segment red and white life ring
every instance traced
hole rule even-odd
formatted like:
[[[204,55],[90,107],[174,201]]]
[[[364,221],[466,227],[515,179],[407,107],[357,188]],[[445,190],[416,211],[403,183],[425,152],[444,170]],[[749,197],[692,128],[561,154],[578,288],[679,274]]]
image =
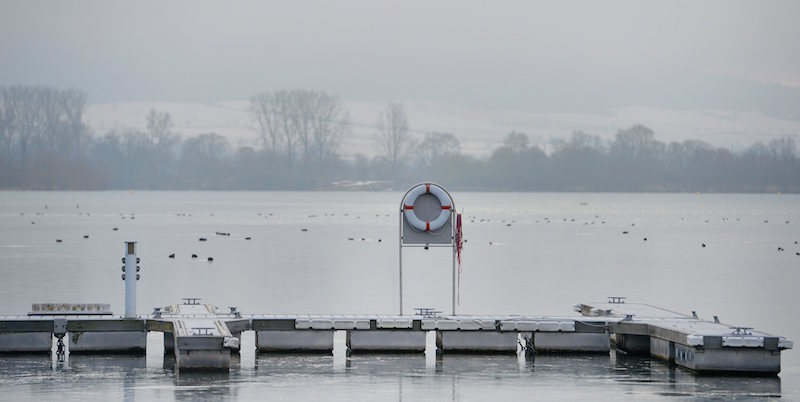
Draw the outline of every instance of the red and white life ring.
[[[424,183],[416,186],[409,190],[403,201],[403,210],[404,216],[409,225],[416,230],[422,232],[431,232],[441,229],[451,217],[452,201],[448,194],[440,186],[430,183]],[[418,197],[424,194],[431,194],[437,198],[441,206],[441,211],[438,217],[432,221],[422,221],[416,214],[414,210],[414,205]]]

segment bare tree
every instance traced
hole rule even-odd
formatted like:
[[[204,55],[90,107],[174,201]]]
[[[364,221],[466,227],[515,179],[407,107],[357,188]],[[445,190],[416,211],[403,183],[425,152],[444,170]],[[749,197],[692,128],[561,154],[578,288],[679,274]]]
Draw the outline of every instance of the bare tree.
[[[529,137],[525,134],[520,132],[512,131],[504,137],[503,142],[503,146],[510,149],[513,153],[519,153],[527,150],[529,146],[530,141]]]
[[[654,132],[650,129],[644,126],[637,124],[627,129],[619,130],[616,135],[614,141],[611,146],[611,152],[618,156],[631,157],[635,159],[641,159],[650,156],[653,151],[654,143]]]
[[[418,152],[421,156],[427,166],[431,166],[441,159],[447,159],[460,152],[460,142],[452,133],[440,132],[431,132],[426,134],[423,140],[417,148]]]
[[[0,88],[0,141],[9,159],[16,159],[24,166],[30,154],[40,152],[48,152],[63,158],[73,158],[85,155],[88,138],[88,130],[82,120],[86,105],[86,93],[75,89],[62,90],[50,87],[12,86]]]
[[[284,153],[291,164],[300,156],[310,162],[319,162],[336,153],[343,137],[349,127],[349,116],[340,98],[321,92],[297,90],[261,93],[251,97],[251,111],[258,123],[260,137],[266,148],[271,150],[273,154]]]
[[[7,88],[3,87],[0,90],[0,147],[2,147],[5,152],[5,158],[10,162],[12,145],[12,123],[14,119],[13,114],[13,109],[10,104],[10,100],[8,99]]]
[[[310,119],[310,126],[313,142],[313,147],[311,151],[313,158],[320,161],[333,157],[336,153],[344,136],[349,129],[350,125],[349,113],[346,110],[343,103],[340,98],[323,93],[314,93],[310,108],[304,108],[311,112]]]
[[[173,140],[175,136],[171,131],[173,124],[171,120],[171,115],[167,112],[161,112],[151,108],[146,117],[146,123],[147,131],[150,135],[152,140],[157,144],[163,141],[168,141]]]
[[[413,142],[409,135],[409,129],[408,118],[402,105],[398,103],[390,103],[385,111],[379,113],[377,120],[378,135],[377,140],[379,154],[385,158],[389,163],[392,169],[397,168],[398,162],[404,158],[409,150],[413,148]]]
[[[277,153],[281,148],[283,136],[278,126],[277,117],[278,112],[274,94],[268,92],[258,94],[251,97],[251,112],[255,117],[258,124],[258,133],[264,145],[265,149],[270,149],[273,154]]]

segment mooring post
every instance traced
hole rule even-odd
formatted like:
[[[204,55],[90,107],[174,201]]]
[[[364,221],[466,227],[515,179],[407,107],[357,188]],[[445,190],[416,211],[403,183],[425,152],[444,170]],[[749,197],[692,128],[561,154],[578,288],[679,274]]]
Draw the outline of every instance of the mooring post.
[[[125,242],[125,256],[123,260],[125,264],[122,277],[125,282],[125,318],[136,318],[136,283],[139,278],[138,258],[136,256],[136,241]]]

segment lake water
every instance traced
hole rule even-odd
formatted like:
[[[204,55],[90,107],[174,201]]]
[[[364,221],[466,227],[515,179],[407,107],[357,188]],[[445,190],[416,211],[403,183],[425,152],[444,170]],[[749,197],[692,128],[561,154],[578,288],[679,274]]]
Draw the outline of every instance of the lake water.
[[[137,241],[142,275],[138,285],[138,312],[143,314],[190,296],[222,307],[237,306],[244,314],[287,313],[397,314],[398,310],[398,210],[401,192],[134,192],[0,192],[0,314],[26,314],[33,302],[110,303],[115,313],[124,312],[124,285],[119,276],[124,241]],[[800,255],[800,195],[465,193],[454,192],[456,208],[464,213],[464,246],[458,313],[471,314],[571,315],[574,303],[603,300],[612,295],[687,313],[695,309],[703,319],[717,314],[724,323],[749,326],[800,341]],[[0,356],[0,399],[84,400],[89,399],[163,400],[278,399],[371,400],[620,399],[781,397],[800,400],[800,354],[794,350],[783,351],[780,377],[754,378],[699,376],[656,360],[613,353],[608,355],[538,356],[531,361],[511,356],[447,356],[439,363],[431,356],[343,356],[341,333],[333,356],[257,356],[248,348],[228,374],[176,374],[161,355],[161,338],[151,333],[146,358],[71,356],[62,365],[40,357]],[[446,249],[404,249],[404,311],[420,305],[451,312],[451,256]],[[252,346],[252,334],[246,334],[242,344]]]

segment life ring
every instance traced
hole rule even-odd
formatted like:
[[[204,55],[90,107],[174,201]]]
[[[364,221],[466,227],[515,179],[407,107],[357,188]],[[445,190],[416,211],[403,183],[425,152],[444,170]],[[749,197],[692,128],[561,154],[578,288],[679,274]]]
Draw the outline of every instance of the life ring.
[[[442,188],[437,185],[429,183],[424,183],[413,187],[406,195],[403,201],[403,210],[404,216],[409,225],[416,230],[422,232],[431,232],[441,229],[451,217],[452,202],[448,194]],[[424,194],[431,194],[437,198],[441,206],[441,211],[438,217],[432,221],[422,221],[416,214],[414,210],[414,205],[418,197]]]

